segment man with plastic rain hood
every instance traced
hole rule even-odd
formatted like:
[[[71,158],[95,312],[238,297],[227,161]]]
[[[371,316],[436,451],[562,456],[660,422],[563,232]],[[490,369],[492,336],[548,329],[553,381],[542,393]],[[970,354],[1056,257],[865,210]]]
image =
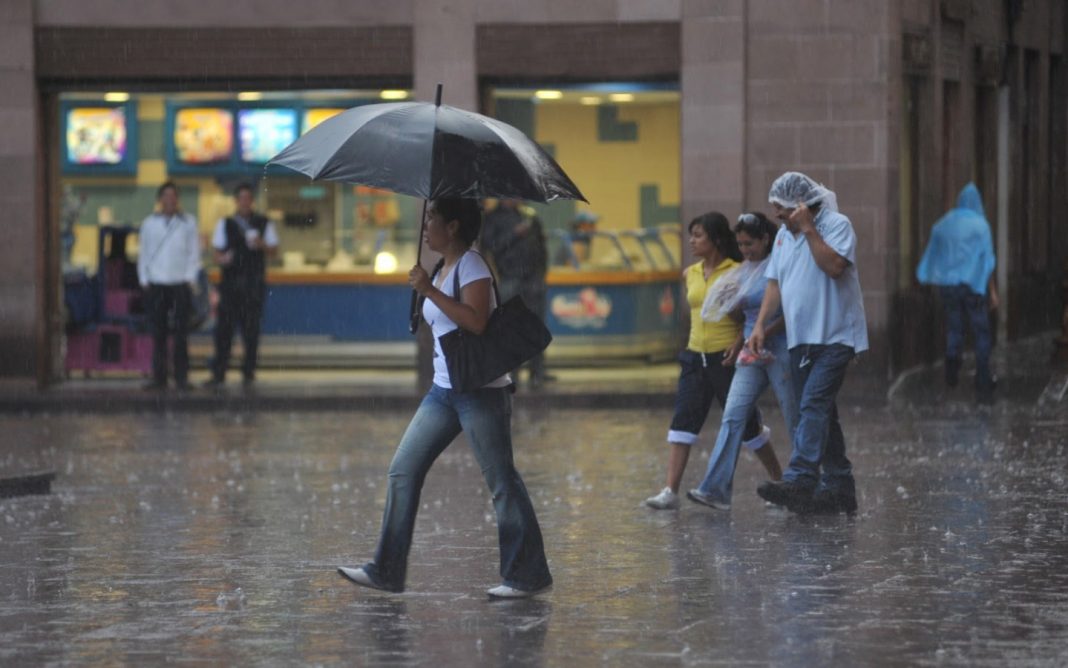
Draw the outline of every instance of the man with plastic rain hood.
[[[995,382],[990,363],[992,344],[990,313],[998,307],[999,301],[993,274],[996,263],[990,227],[986,219],[980,194],[974,183],[969,183],[960,192],[956,206],[945,214],[933,227],[928,245],[916,271],[917,278],[921,283],[939,286],[946,319],[945,379],[948,386],[957,386],[960,368],[964,334],[964,318],[969,321],[975,339],[976,373],[975,382],[976,400],[980,403],[992,403]]]
[[[781,482],[764,482],[758,488],[758,494],[767,501],[799,513],[855,513],[857,506],[854,479],[838,417],[836,398],[851,359],[869,347],[862,295],[855,263],[857,239],[850,220],[838,211],[836,195],[804,174],[788,171],[773,182],[768,197],[782,223],[765,276],[769,279],[759,315],[746,346],[758,355],[764,348],[766,322],[781,306],[785,320],[792,373],[800,409],[790,462]]]

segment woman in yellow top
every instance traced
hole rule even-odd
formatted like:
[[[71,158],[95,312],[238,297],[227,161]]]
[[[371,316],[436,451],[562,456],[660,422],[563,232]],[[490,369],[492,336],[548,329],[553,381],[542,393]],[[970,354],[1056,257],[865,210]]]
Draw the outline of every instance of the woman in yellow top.
[[[739,263],[742,257],[726,216],[712,211],[696,218],[688,226],[691,252],[699,261],[686,270],[685,277],[691,324],[688,347],[678,355],[681,367],[674,414],[667,437],[670,450],[665,489],[644,501],[648,506],[657,509],[675,509],[679,507],[679,488],[692,446],[696,441],[714,399],[723,407],[726,401],[734,371],[734,361],[743,344],[741,324],[728,316],[716,322],[705,322],[700,315],[708,289]],[[779,467],[773,451],[767,447],[768,432],[762,425],[759,410],[754,406],[743,434],[744,444],[755,451],[773,479],[777,479]],[[766,457],[767,451],[771,451],[771,458]]]

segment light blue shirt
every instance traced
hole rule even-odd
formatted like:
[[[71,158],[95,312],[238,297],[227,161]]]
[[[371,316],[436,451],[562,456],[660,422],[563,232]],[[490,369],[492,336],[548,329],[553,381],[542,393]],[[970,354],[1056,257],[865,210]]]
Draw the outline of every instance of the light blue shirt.
[[[917,278],[921,283],[945,286],[967,285],[975,294],[986,295],[989,279],[996,264],[991,232],[987,221],[979,192],[974,184],[970,183],[961,190],[956,207],[945,214],[933,227],[928,245],[916,271]]]
[[[769,264],[765,274],[768,279],[777,280],[780,290],[789,348],[807,344],[841,344],[852,347],[857,354],[869,348],[862,294],[855,264],[856,236],[849,219],[840,213],[822,210],[814,221],[817,232],[832,249],[850,263],[838,279],[832,278],[819,268],[802,233],[791,233],[784,224],[778,232]]]
[[[767,276],[757,280],[749,292],[741,298],[740,305],[744,315],[744,336],[748,339],[755,325],[762,303],[767,284]],[[769,325],[782,316],[781,308],[767,320]],[[768,338],[785,338],[784,332],[780,331]]]

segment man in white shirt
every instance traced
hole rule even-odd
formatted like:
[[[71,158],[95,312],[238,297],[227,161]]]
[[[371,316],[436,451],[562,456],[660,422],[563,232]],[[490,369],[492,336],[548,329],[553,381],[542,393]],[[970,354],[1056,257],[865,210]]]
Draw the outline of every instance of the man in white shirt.
[[[190,390],[187,336],[192,307],[192,297],[201,263],[198,227],[195,217],[180,210],[176,183],[168,181],[160,186],[157,192],[158,211],[145,218],[140,227],[140,249],[138,261],[138,274],[141,287],[146,292],[147,306],[153,337],[153,380],[144,387],[150,390],[164,390],[167,385],[167,344],[170,331],[169,313],[173,310],[173,368],[176,387],[181,391]]]
[[[790,462],[781,482],[762,483],[757,491],[761,498],[795,512],[854,513],[857,509],[855,483],[835,403],[850,360],[869,347],[862,296],[855,264],[857,237],[848,218],[838,212],[835,194],[802,173],[789,172],[775,179],[768,196],[783,224],[776,237],[766,274],[768,281],[762,306],[748,344],[753,351],[763,349],[765,319],[782,307],[785,320],[792,374],[800,410]]]
[[[250,183],[241,183],[234,190],[236,210],[233,216],[219,220],[214,231],[212,241],[216,261],[222,270],[219,292],[220,298],[214,335],[215,355],[212,364],[212,377],[205,383],[206,387],[218,389],[224,382],[229,363],[235,325],[241,329],[244,351],[242,370],[244,386],[248,388],[254,382],[261,320],[266,296],[265,270],[267,257],[276,255],[279,241],[273,222],[253,210],[254,192]]]

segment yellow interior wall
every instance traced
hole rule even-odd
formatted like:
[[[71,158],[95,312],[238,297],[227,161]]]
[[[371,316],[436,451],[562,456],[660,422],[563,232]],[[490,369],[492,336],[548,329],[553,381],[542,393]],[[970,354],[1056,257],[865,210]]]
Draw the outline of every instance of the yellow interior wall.
[[[536,107],[536,141],[554,145],[557,160],[590,201],[589,206],[578,202],[579,210],[587,208],[600,216],[599,229],[615,231],[641,228],[640,186],[644,184],[658,184],[660,189],[660,204],[678,206],[680,193],[680,148],[679,107],[677,102],[619,104],[618,121],[623,122],[633,121],[638,123],[638,136],[635,142],[602,142],[598,140],[597,107],[563,103],[559,104],[543,103]]]

